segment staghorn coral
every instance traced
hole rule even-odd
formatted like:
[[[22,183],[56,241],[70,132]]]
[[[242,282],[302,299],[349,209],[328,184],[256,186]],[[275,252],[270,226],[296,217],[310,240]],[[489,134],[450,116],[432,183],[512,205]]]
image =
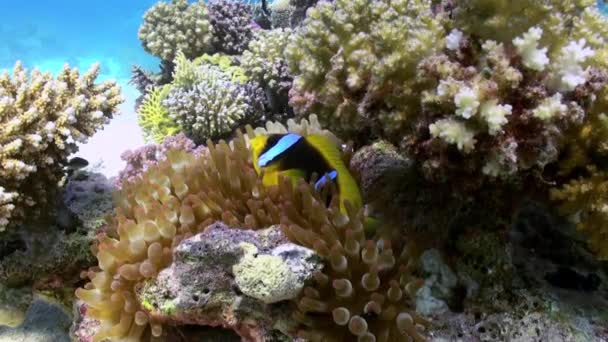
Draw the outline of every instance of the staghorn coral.
[[[207,7],[204,1],[197,1],[189,5],[188,0],[173,0],[169,3],[159,2],[147,11],[144,16],[144,22],[139,29],[138,36],[145,50],[150,53],[164,60],[173,60],[178,52],[182,51],[188,58],[194,58],[212,50],[213,28],[209,20]]]
[[[328,207],[312,185],[302,181],[295,190],[290,181],[284,178],[277,187],[265,187],[251,165],[251,155],[244,136],[240,135],[229,144],[208,142],[208,154],[199,157],[181,150],[169,150],[166,159],[147,169],[138,180],[125,184],[117,197],[116,213],[107,236],[102,236],[96,249],[99,267],[90,270],[87,275],[92,281],[75,294],[88,305],[87,314],[101,321],[101,328],[94,340],[114,339],[139,340],[147,330],[154,337],[162,337],[163,324],[137,304],[134,293],[141,282],[156,275],[171,263],[172,250],[180,241],[197,233],[219,219],[231,227],[258,229],[280,223],[287,236],[294,241],[313,249],[331,265],[322,273],[317,274],[317,288],[308,287],[300,301],[302,327],[297,334],[304,336],[332,338],[349,336],[349,331],[366,338],[376,333],[381,341],[383,336],[422,339],[419,324],[423,322],[410,308],[408,294],[414,292],[419,282],[410,275],[416,263],[410,256],[410,250],[401,240],[393,244],[383,240],[364,240],[362,210],[350,210],[347,215],[340,213],[336,200]],[[332,291],[329,278],[341,294],[351,298],[342,308],[335,299],[324,297]],[[311,330],[311,326],[331,321],[332,315],[339,324],[324,330]],[[358,292],[356,300],[346,286],[350,283]],[[347,277],[343,270],[352,270],[352,277]],[[311,309],[317,312],[314,316],[307,315]]]
[[[233,55],[242,53],[245,49],[253,36],[252,25],[253,18],[251,5],[234,0],[211,0],[207,5],[209,13],[209,21],[214,28],[213,44],[216,51],[222,52]]]
[[[608,175],[605,170],[600,170],[595,166],[588,166],[587,171],[588,176],[578,178],[569,182],[561,187],[552,189],[550,194],[552,199],[559,204],[559,209],[562,214],[570,216],[577,225],[577,228],[587,237],[590,246],[600,260],[608,260],[608,203],[606,203],[608,196]]]
[[[123,102],[119,87],[112,81],[96,84],[95,80],[99,72],[99,65],[94,65],[82,76],[77,69],[66,65],[55,79],[50,73],[44,73],[36,69],[29,74],[19,61],[14,67],[12,78],[8,71],[4,71],[0,77],[0,232],[10,224],[14,224],[25,218],[35,218],[41,214],[41,209],[51,203],[50,198],[63,175],[68,156],[77,151],[77,142],[84,142],[105,124],[116,112],[119,104]]]
[[[244,70],[245,74],[251,79],[280,93],[287,92],[291,87],[292,79],[288,72],[286,62],[283,55],[284,50],[289,42],[289,38],[293,33],[291,29],[276,29],[268,31],[262,30],[258,30],[255,37],[249,44],[248,49],[244,51],[241,60],[241,66]]]
[[[138,110],[137,114],[138,122],[143,131],[144,137],[147,141],[161,142],[167,137],[175,134],[180,131],[180,126],[170,117],[169,112],[163,104],[163,102],[168,96],[172,89],[171,85],[153,87],[145,96]]]
[[[290,92],[290,102],[297,115],[318,114],[322,123],[345,138],[358,138],[364,142],[370,139],[370,131],[375,135],[395,139],[409,123],[409,118],[419,110],[419,84],[415,78],[418,62],[442,48],[445,35],[442,16],[431,13],[431,0],[401,1],[375,0],[337,0],[332,2],[323,1],[308,10],[308,15],[284,53],[290,70],[294,77],[293,87]]]

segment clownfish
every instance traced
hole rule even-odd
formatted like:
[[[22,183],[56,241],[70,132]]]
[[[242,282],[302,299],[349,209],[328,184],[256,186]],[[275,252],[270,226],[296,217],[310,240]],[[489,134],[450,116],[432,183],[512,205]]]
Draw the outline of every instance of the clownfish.
[[[340,211],[346,214],[345,201],[348,201],[351,206],[356,209],[362,208],[362,197],[358,186],[341,157],[341,153],[336,145],[325,136],[314,134],[303,136],[293,133],[280,134],[258,135],[250,141],[252,149],[253,164],[255,171],[259,174],[263,172],[262,181],[265,186],[278,185],[279,175],[286,176],[294,182],[301,178],[310,181],[314,174],[318,177],[314,185],[315,189],[319,190],[326,186],[328,180],[336,185],[340,206]]]

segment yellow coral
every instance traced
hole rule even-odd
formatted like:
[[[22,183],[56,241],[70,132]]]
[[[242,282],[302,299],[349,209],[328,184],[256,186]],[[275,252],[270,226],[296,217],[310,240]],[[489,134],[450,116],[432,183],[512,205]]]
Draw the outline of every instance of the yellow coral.
[[[175,134],[180,131],[180,126],[170,118],[168,111],[162,104],[162,102],[167,96],[172,88],[171,85],[164,85],[153,89],[146,95],[138,111],[138,122],[143,131],[146,140],[158,143],[162,142],[167,137]]]
[[[591,249],[596,252],[599,259],[604,260],[608,260],[608,173],[604,171],[600,171],[594,166],[587,167],[590,177],[582,177],[571,182],[558,189],[553,189],[551,192],[552,199],[560,203],[560,210],[563,214],[571,216],[577,224],[578,229],[587,236]]]

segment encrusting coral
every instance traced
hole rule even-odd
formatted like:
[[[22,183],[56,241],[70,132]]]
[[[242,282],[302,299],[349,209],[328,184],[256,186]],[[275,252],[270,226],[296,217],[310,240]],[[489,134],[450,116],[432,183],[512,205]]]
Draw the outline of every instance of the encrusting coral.
[[[290,71],[294,76],[294,82],[290,94],[290,103],[298,115],[318,114],[322,123],[344,138],[368,140],[374,136],[391,137],[400,134],[409,123],[409,118],[419,110],[419,85],[415,78],[418,62],[442,48],[444,38],[443,15],[432,13],[430,0],[402,1],[374,0],[337,0],[332,2],[324,1],[309,9],[307,17],[286,49],[285,54]]]
[[[214,29],[213,44],[216,51],[223,52],[229,54],[241,54],[253,36],[252,25],[252,7],[248,4],[235,0],[211,0],[207,5],[209,13],[209,20]]]
[[[88,304],[87,314],[101,321],[100,331],[93,340],[115,339],[138,340],[148,331],[152,337],[161,337],[163,333],[162,323],[151,316],[135,301],[135,292],[142,281],[155,275],[171,263],[172,248],[184,239],[197,233],[218,219],[230,226],[258,229],[280,223],[286,234],[293,241],[315,250],[329,264],[324,271],[316,274],[316,284],[306,289],[299,301],[301,328],[293,334],[314,339],[339,340],[356,336],[361,340],[393,341],[398,338],[423,340],[424,320],[413,312],[409,295],[413,294],[420,282],[412,276],[416,258],[404,241],[366,240],[363,230],[363,208],[353,208],[346,214],[341,213],[335,200],[329,207],[311,185],[302,181],[295,189],[289,180],[283,179],[277,187],[264,187],[251,164],[251,155],[244,136],[239,134],[230,144],[208,142],[208,152],[198,156],[179,150],[167,151],[166,159],[149,168],[134,182],[125,184],[117,197],[116,214],[107,235],[101,237],[95,251],[100,265],[86,273],[92,281],[77,291],[77,296]],[[321,129],[311,128],[306,121],[297,131]],[[335,292],[345,300],[336,299]]]
[[[138,35],[143,46],[146,51],[165,60],[173,60],[178,52],[182,51],[187,57],[194,58],[213,50],[212,42],[213,38],[213,28],[209,20],[208,11],[205,1],[197,1],[191,4],[186,0],[173,0],[169,3],[159,2],[147,11],[144,16],[144,23],[140,26]]]
[[[117,112],[118,106],[123,102],[119,87],[111,81],[96,84],[95,80],[99,72],[99,65],[94,65],[82,76],[77,69],[66,65],[55,79],[50,73],[43,73],[35,68],[29,75],[20,62],[16,62],[12,76],[5,70],[0,77],[0,232],[10,224],[15,224],[26,218],[34,218],[41,214],[43,208],[50,203],[50,198],[64,174],[64,167],[70,154],[77,152],[76,142],[84,142],[105,124]]]

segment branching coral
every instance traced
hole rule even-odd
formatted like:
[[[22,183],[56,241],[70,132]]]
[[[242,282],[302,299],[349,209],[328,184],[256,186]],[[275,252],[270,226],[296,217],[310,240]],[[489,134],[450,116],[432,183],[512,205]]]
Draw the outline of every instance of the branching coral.
[[[202,143],[208,139],[216,139],[228,136],[238,127],[245,122],[255,123],[262,118],[264,113],[259,111],[255,102],[258,97],[247,93],[247,88],[231,82],[222,71],[212,65],[204,65],[199,68],[204,78],[197,83],[190,87],[176,87],[170,91],[167,98],[163,101],[163,105],[168,109],[170,118],[174,120],[191,139],[198,143]]]
[[[331,2],[323,1],[308,10],[308,15],[286,50],[285,54],[289,67],[295,78],[289,101],[298,115],[316,113],[323,124],[347,139],[357,134],[369,137],[369,129],[380,136],[393,137],[401,132],[409,124],[408,119],[419,110],[419,85],[415,78],[416,69],[419,62],[442,47],[445,35],[441,16],[432,13],[430,0],[407,1],[367,0],[338,0]]]
[[[180,127],[174,120],[170,118],[168,111],[162,103],[167,97],[172,89],[172,85],[165,85],[152,88],[144,98],[139,108],[137,113],[139,125],[142,129],[144,136],[147,141],[161,142],[167,137],[175,134],[180,131]]]
[[[64,174],[63,168],[67,163],[68,156],[77,151],[76,143],[85,141],[104,125],[116,112],[119,104],[123,102],[119,88],[114,82],[94,83],[99,71],[99,66],[95,65],[81,76],[77,69],[71,69],[67,64],[55,79],[50,73],[33,70],[29,76],[19,61],[14,67],[12,78],[7,70],[0,75],[0,231],[4,230],[9,223],[15,223],[27,217],[32,218],[37,216],[48,202],[49,197]]]
[[[422,92],[422,114],[412,120],[416,129],[413,135],[406,135],[402,143],[421,162],[425,175],[433,180],[445,180],[460,173],[478,181],[480,175],[509,178],[521,176],[523,171],[531,170],[542,171],[546,165],[557,161],[560,154],[567,146],[566,135],[586,120],[586,114],[593,105],[597,90],[605,80],[597,79],[595,70],[587,64],[596,51],[587,46],[584,39],[573,41],[557,50],[553,58],[547,53],[548,48],[540,45],[544,32],[538,27],[534,27],[508,44],[498,43],[492,40],[480,41],[455,29],[450,33],[445,52],[426,58],[420,63],[419,79],[426,79],[430,89]]]
[[[608,260],[608,175],[606,171],[600,171],[594,166],[590,166],[587,171],[589,175],[588,177],[581,177],[566,184],[560,188],[552,189],[551,194],[552,199],[560,204],[560,210],[563,214],[571,216],[576,223],[579,230],[588,237],[590,248],[597,253],[598,258],[602,260]]]
[[[101,321],[101,330],[95,337],[96,341],[119,338],[137,340],[149,329],[152,336],[160,337],[163,333],[162,323],[150,316],[135,300],[135,292],[142,281],[155,276],[163,268],[171,263],[171,249],[183,239],[201,231],[218,219],[231,226],[257,229],[280,223],[287,234],[295,241],[313,248],[331,264],[331,268],[317,275],[318,285],[307,289],[299,303],[302,326],[298,335],[327,339],[348,337],[350,333],[370,339],[373,333],[379,338],[412,338],[420,340],[423,320],[412,311],[407,294],[412,293],[420,283],[410,275],[415,264],[403,242],[392,244],[387,241],[364,241],[362,211],[351,210],[348,215],[340,213],[336,200],[329,208],[311,184],[299,183],[297,191],[286,178],[276,187],[265,187],[251,165],[251,155],[241,134],[229,144],[208,142],[208,153],[197,157],[182,150],[169,150],[166,159],[149,168],[137,179],[124,185],[117,198],[116,214],[109,235],[101,237],[97,250],[99,268],[87,272],[91,281],[76,294],[89,305],[88,314]],[[351,300],[342,302],[327,298],[333,283],[334,288]],[[323,329],[317,325],[331,321],[332,316],[337,323],[333,328]],[[348,283],[357,291],[357,300],[350,297]],[[316,315],[307,315],[314,310]]]
[[[245,74],[244,69],[237,65],[234,61],[232,57],[226,55],[218,54],[209,55],[205,54],[193,60],[189,60],[181,51],[177,55],[174,61],[175,66],[173,74],[173,84],[177,86],[184,87],[191,86],[202,81],[207,77],[206,73],[209,66],[215,66],[229,78],[231,82],[242,84],[246,83],[249,79]]]
[[[208,3],[209,16],[209,20],[214,29],[213,43],[217,52],[218,51],[230,54],[241,54],[253,36],[252,25],[252,7],[248,4],[234,0],[213,0]]]
[[[272,28],[288,28],[290,27],[295,28],[303,21],[306,16],[307,9],[315,5],[319,0],[273,0],[268,7],[270,13],[269,20],[271,24]]]
[[[505,43],[521,35],[533,26],[539,26],[545,34],[541,42],[545,45],[549,42],[562,41],[561,45],[565,45],[571,25],[584,10],[595,7],[595,0],[552,0],[531,2],[524,0],[465,0],[456,2],[456,7],[453,12],[453,16],[456,26],[468,34],[477,36],[483,39],[493,39]]]
[[[254,39],[250,43],[248,49],[244,51],[241,60],[241,66],[249,78],[258,82],[280,93],[288,91],[291,87],[292,79],[288,72],[286,63],[283,54],[292,33],[292,29],[276,29],[274,30],[258,30]]]
[[[171,3],[159,2],[147,11],[144,16],[144,22],[139,29],[139,38],[146,51],[165,60],[173,60],[177,53],[181,50],[188,58],[194,58],[212,50],[213,28],[209,21],[207,6],[204,1],[199,1],[189,4],[187,0],[172,0]]]

